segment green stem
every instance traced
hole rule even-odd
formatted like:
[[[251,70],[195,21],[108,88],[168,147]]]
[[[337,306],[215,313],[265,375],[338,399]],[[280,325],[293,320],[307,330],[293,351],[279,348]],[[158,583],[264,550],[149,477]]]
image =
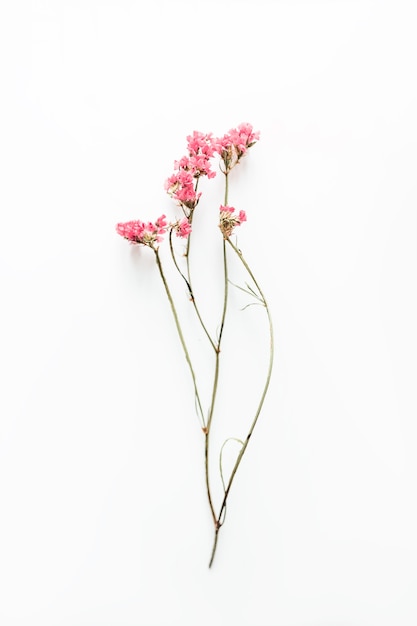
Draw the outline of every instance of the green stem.
[[[178,272],[183,279],[187,286],[190,298],[194,308],[199,321],[208,339],[214,350],[216,350],[216,346],[206,327],[202,318],[194,296],[192,287],[191,283],[191,279],[188,261],[188,252],[186,253],[187,263],[187,270],[188,278],[184,275],[179,266],[176,259],[173,245],[172,240],[172,230],[170,230],[169,237],[169,241],[171,256],[174,264]],[[191,232],[187,240],[189,241],[191,234]]]
[[[217,521],[217,518],[211,494],[211,490],[209,476],[209,432],[206,427],[205,431],[205,479],[207,495],[210,509],[214,525]]]
[[[228,273],[226,249],[225,242],[223,238],[223,261],[224,283],[224,296],[222,313],[216,350],[215,371],[210,408],[207,425],[209,431],[214,411],[214,406],[217,393],[220,359],[220,351],[227,309],[228,295]]]
[[[228,191],[229,185],[228,176],[229,172],[227,170],[225,173],[225,194],[224,205],[227,206],[228,202]]]
[[[187,239],[186,250],[185,254],[186,260],[187,271],[188,281],[190,281],[190,264],[189,260],[190,254],[190,249],[192,236],[192,232],[191,232]],[[188,215],[188,219],[190,226],[192,226],[194,211],[191,211],[189,217]]]
[[[218,532],[222,524],[222,518],[233,481],[249,442],[257,422],[262,409],[271,378],[274,355],[274,341],[272,320],[269,308],[263,293],[250,268],[239,249],[235,246],[228,237],[227,242],[233,249],[240,259],[259,292],[266,310],[268,319],[270,342],[270,350],[269,361],[266,380],[256,412],[253,420],[233,468],[226,488],[225,489],[223,499],[216,522],[216,527],[215,536],[210,565],[212,564],[216,550]]]
[[[186,256],[187,272],[189,282],[191,283],[190,278],[190,274],[189,255],[191,243],[192,233],[192,231],[187,239],[186,251],[185,256]],[[193,221],[194,211],[197,205],[190,211],[190,212],[188,216],[188,220],[191,226]],[[197,178],[195,185],[195,194],[197,194],[197,191],[199,183],[199,178]]]
[[[226,249],[225,242],[223,238],[223,259],[224,281],[224,294],[222,314],[220,325],[218,342],[216,347],[215,364],[215,368],[212,392],[210,407],[205,432],[206,436],[205,441],[205,473],[206,485],[210,508],[215,526],[217,526],[217,517],[214,508],[211,496],[209,473],[209,454],[210,432],[214,410],[218,387],[218,383],[220,366],[220,353],[221,343],[224,327],[227,309],[228,295],[228,273]]]
[[[215,554],[220,526],[219,522],[220,514],[217,518],[212,501],[211,495],[209,475],[209,451],[210,433],[218,387],[220,360],[221,344],[226,316],[228,301],[228,271],[226,243],[223,237],[223,261],[224,291],[223,306],[215,358],[215,369],[210,407],[207,422],[205,445],[205,471],[206,485],[209,502],[215,528],[215,538],[209,565],[211,567]],[[227,207],[228,200],[228,172],[225,172],[225,191],[224,202]]]
[[[209,566],[207,567],[211,568],[215,556],[217,545],[218,539],[218,535],[220,527],[221,526],[217,525],[216,526],[214,541],[212,549],[211,557],[209,562]]]
[[[170,292],[160,259],[158,248],[153,248],[155,254],[158,267],[165,289],[171,308],[174,318],[178,334],[184,351],[185,357],[189,367],[193,382],[195,396],[200,415],[203,430],[205,430],[206,426],[199,394],[197,386],[195,373],[192,364],[186,344],[172,296]]]

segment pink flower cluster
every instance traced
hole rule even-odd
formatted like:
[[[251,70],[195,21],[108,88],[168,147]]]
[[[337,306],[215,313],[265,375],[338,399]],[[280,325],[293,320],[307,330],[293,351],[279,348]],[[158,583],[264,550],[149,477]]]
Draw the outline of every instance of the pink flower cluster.
[[[186,217],[174,223],[167,225],[166,216],[163,215],[157,219],[155,223],[147,222],[147,223],[137,220],[117,224],[116,229],[117,233],[132,243],[146,245],[154,248],[154,244],[163,241],[162,235],[166,233],[168,227],[175,231],[177,236],[183,238],[187,238],[191,232],[191,225]]]
[[[212,179],[216,174],[211,169],[210,159],[214,156],[215,151],[212,140],[212,135],[195,131],[187,137],[188,156],[184,156],[178,161],[174,161],[175,173],[165,181],[165,189],[172,198],[178,202],[181,206],[185,207],[191,211],[196,207],[201,194],[196,192],[195,179],[205,176]]]
[[[206,175],[209,179],[215,177],[216,173],[211,170],[211,166],[210,159],[214,156],[215,150],[211,133],[206,134],[196,131],[194,131],[192,135],[187,136],[187,145],[189,157],[183,157],[180,162],[173,164],[176,168],[181,162],[181,167],[185,167],[192,172],[195,178]]]
[[[214,145],[215,149],[223,160],[225,167],[225,173],[229,172],[238,162],[242,156],[246,153],[248,149],[254,145],[260,136],[259,131],[254,132],[251,124],[247,123],[242,123],[237,128],[231,129],[222,137],[214,140]]]
[[[194,178],[193,173],[181,167],[173,175],[166,180],[165,185],[165,189],[172,198],[178,202],[181,206],[186,207],[191,211],[195,208],[202,193],[197,193],[194,184]]]
[[[216,173],[211,168],[211,160],[217,153],[223,162],[224,168],[223,173],[227,174],[254,143],[259,139],[260,133],[253,130],[253,126],[249,123],[242,123],[236,128],[230,129],[223,137],[217,138],[213,137],[212,133],[204,133],[196,131],[187,136],[187,155],[174,162],[175,171],[165,182],[165,189],[168,193],[181,207],[186,217],[168,225],[165,214],[158,218],[155,223],[136,220],[117,224],[116,231],[131,243],[146,245],[155,249],[155,244],[161,242],[168,228],[172,229],[178,237],[187,238],[191,232],[191,215],[200,200],[201,192],[197,193],[197,187],[199,178],[206,175],[208,179],[215,177]],[[235,215],[235,208],[227,206],[220,206],[220,228],[225,238],[229,237],[232,233],[234,228],[247,220],[244,210]]]
[[[116,229],[117,233],[132,243],[145,245],[154,248],[155,243],[162,241],[163,237],[161,236],[166,233],[167,227],[166,216],[162,215],[157,219],[155,223],[149,222],[146,223],[139,220],[135,220],[117,224]]]
[[[211,133],[206,134],[196,131],[191,135],[187,136],[187,146],[188,154],[173,163],[176,171],[165,181],[165,189],[171,197],[190,212],[194,210],[198,203],[201,193],[196,192],[196,182],[202,175],[212,179],[216,174],[211,168],[211,160],[217,152],[223,161],[225,168],[223,172],[227,173],[238,163],[240,159],[259,138],[260,132],[254,132],[251,123],[242,123],[236,128],[232,129],[222,137],[214,138]]]
[[[174,224],[173,223],[172,227],[178,237],[184,238],[188,238],[190,234],[192,229],[191,225],[189,221],[185,216],[183,219],[179,220]]]
[[[231,236],[234,228],[247,220],[246,213],[242,210],[237,214],[235,214],[235,208],[230,206],[225,206],[221,205],[220,208],[220,220],[219,227],[225,239]]]

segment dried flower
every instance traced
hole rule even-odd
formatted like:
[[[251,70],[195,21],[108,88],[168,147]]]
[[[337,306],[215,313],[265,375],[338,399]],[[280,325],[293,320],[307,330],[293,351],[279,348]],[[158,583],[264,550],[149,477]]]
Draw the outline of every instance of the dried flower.
[[[162,215],[157,219],[155,223],[149,222],[146,223],[139,220],[135,220],[117,224],[116,229],[117,233],[132,243],[146,245],[153,248],[156,242],[161,242],[163,238],[162,236],[166,231],[167,224],[165,215]]]
[[[171,225],[177,236],[183,238],[188,238],[192,230],[192,229],[191,225],[189,221],[185,216],[184,218]]]
[[[259,132],[254,132],[251,124],[243,123],[219,138],[213,138],[212,134],[195,131],[187,137],[187,154],[174,162],[175,172],[165,181],[165,190],[181,207],[183,215],[168,224],[164,214],[154,222],[131,221],[117,224],[116,232],[131,243],[148,246],[155,252],[155,259],[169,303],[185,359],[191,376],[194,396],[194,405],[205,441],[204,450],[205,482],[208,504],[214,528],[214,539],[209,564],[210,568],[216,553],[219,532],[225,521],[225,514],[231,486],[259,417],[271,379],[274,351],[272,321],[268,306],[260,287],[241,250],[236,247],[231,238],[235,228],[246,221],[246,212],[228,205],[229,173],[259,137]],[[254,416],[244,437],[228,437],[220,448],[219,461],[220,477],[223,484],[223,494],[217,502],[212,487],[212,471],[209,450],[211,445],[213,420],[218,420],[217,402],[219,383],[220,361],[224,352],[224,332],[226,315],[229,308],[229,284],[228,259],[232,252],[237,256],[247,278],[246,287],[236,286],[244,292],[250,300],[244,309],[253,304],[262,304],[267,314],[269,330],[269,358],[265,381]],[[199,252],[198,245],[191,244],[192,254],[189,255],[191,240],[198,239],[198,229],[194,229],[193,214],[202,193],[197,191],[200,177],[214,178],[215,174],[211,168],[211,160],[216,154],[220,156],[220,169],[224,175],[224,192],[218,224],[223,237],[221,249],[222,261],[222,277],[216,284],[220,286],[223,298],[216,334],[211,332],[199,304],[199,289],[194,292],[194,275],[191,270],[194,263],[194,251]],[[176,306],[176,298],[170,290],[171,277],[164,272],[164,255],[160,253],[158,244],[169,229],[169,250],[174,267],[186,285],[188,298],[192,305],[209,349],[213,351],[209,362],[213,368],[211,394],[205,399],[200,394],[200,384],[194,366],[194,355],[188,350],[188,337],[194,325],[187,325],[187,333],[183,332],[181,319]],[[230,472],[225,472],[222,463],[222,456],[225,445],[231,440],[240,444],[240,450]],[[174,231],[178,238],[186,239],[184,259],[180,259],[172,235]],[[206,277],[204,270],[200,277],[204,288]],[[206,238],[205,231],[200,234]]]
[[[225,172],[230,171],[239,161],[242,156],[246,153],[248,149],[254,145],[259,138],[260,135],[259,131],[254,132],[251,124],[247,123],[241,123],[237,128],[231,129],[222,137],[213,140],[213,145],[223,161],[225,168]]]
[[[210,178],[215,177],[216,173],[211,170],[211,164],[210,160],[214,155],[216,150],[212,139],[212,135],[194,131],[192,135],[187,136],[187,141],[188,155],[184,156],[178,160],[174,162],[175,173],[165,181],[165,188],[169,195],[183,207],[187,208],[191,212],[196,206],[202,193],[197,193],[195,180],[203,176]]]
[[[165,189],[171,197],[181,205],[188,208],[190,211],[195,208],[202,193],[197,193],[194,186],[194,180],[193,173],[183,168],[181,168],[165,181]]]
[[[230,206],[223,206],[223,204],[220,208],[220,220],[219,227],[225,239],[231,236],[234,228],[247,220],[245,211],[241,210],[235,216],[235,208]]]

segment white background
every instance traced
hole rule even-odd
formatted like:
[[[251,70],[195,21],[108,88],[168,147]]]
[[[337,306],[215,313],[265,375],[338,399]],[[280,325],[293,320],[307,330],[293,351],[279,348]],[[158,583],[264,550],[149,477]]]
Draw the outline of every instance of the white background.
[[[1,274],[0,516],[0,623],[4,626],[411,626],[417,624],[416,386],[417,167],[416,4],[410,1],[169,1],[86,0],[15,2],[1,2],[0,270]],[[203,438],[194,414],[189,377],[151,252],[131,247],[114,233],[116,221],[176,214],[162,184],[185,149],[185,136],[195,129],[221,134],[244,120],[252,123],[262,136],[231,181],[230,202],[249,214],[238,238],[271,304],[276,332],[276,361],[270,394],[234,486],[213,570],[207,568],[212,532],[203,481]],[[240,314],[235,298],[229,320],[230,352],[224,363],[217,426],[231,413],[245,424],[251,419],[244,410],[261,382],[266,355],[264,317],[256,306]],[[222,183],[219,176],[207,190],[202,222],[215,230]],[[210,308],[210,289],[216,286],[217,263],[201,259],[202,297]],[[224,436],[243,436],[235,422]],[[175,297],[186,298],[180,286]]]

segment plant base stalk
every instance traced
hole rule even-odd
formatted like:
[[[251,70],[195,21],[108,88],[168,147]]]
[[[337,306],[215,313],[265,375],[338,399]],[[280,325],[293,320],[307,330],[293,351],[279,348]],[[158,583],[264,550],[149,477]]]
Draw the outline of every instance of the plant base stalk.
[[[211,567],[213,563],[216,552],[217,545],[218,539],[218,535],[220,528],[220,526],[218,526],[215,531],[214,541],[211,555],[208,567],[211,568]]]

